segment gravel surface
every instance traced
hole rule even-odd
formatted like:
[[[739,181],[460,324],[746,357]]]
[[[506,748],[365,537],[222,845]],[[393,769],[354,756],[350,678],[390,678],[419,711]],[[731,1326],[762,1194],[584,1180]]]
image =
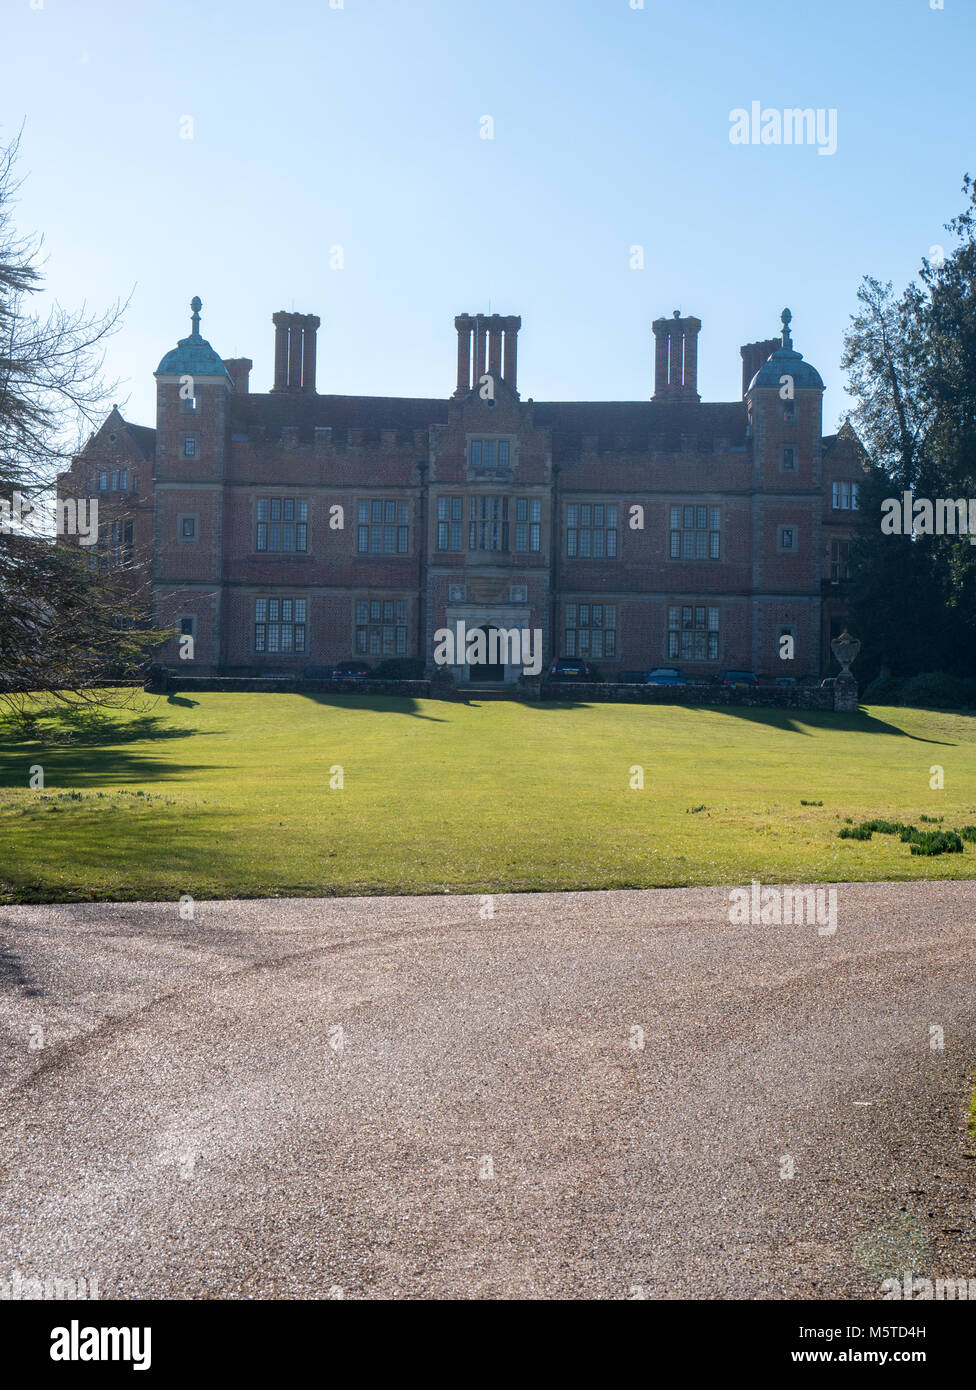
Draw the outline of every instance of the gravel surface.
[[[816,926],[730,925],[728,889],[408,898],[199,902],[187,921],[176,904],[63,905],[0,909],[0,1278],[97,1278],[101,1298],[876,1298],[885,1272],[976,1278],[976,1164],[965,1121],[976,1054],[976,887],[968,883],[838,885],[837,933],[823,936]]]

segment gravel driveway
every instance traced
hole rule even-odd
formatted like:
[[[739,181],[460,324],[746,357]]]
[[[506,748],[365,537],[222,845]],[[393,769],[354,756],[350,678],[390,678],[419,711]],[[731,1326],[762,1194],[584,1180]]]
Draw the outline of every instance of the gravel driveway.
[[[878,1279],[891,1270],[976,1278],[976,1164],[965,1121],[976,1054],[976,886],[966,883],[838,885],[838,927],[731,925],[727,889],[496,896],[199,902],[185,919],[176,904],[67,905],[0,909],[0,1279],[96,1279],[101,1298],[469,1298],[878,1297]]]

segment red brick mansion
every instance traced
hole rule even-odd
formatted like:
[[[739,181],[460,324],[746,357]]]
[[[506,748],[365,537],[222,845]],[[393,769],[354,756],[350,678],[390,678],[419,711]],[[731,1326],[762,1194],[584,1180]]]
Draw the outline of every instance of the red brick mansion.
[[[518,317],[463,315],[457,318],[457,382],[450,397],[426,399],[321,394],[316,390],[316,316],[276,313],[274,385],[266,394],[250,391],[250,359],[222,359],[199,333],[200,300],[193,300],[192,332],[158,364],[156,428],[128,424],[115,409],[58,483],[61,495],[98,498],[101,539],[92,565],[129,555],[149,566],[157,624],[193,637],[191,660],[180,660],[180,641],[169,642],[158,659],[185,674],[253,675],[302,671],[356,658],[421,657],[430,668],[437,629],[540,629],[545,657],[582,655],[605,676],[670,663],[701,677],[725,667],[753,669],[761,676],[817,676],[843,623],[851,521],[864,459],[852,430],[822,435],[823,380],[792,346],[787,310],[781,337],[742,346],[742,399],[704,404],[697,393],[698,319],[678,315],[654,321],[654,394],[647,402],[534,402],[517,391]],[[456,668],[458,681],[515,680],[520,667]],[[782,635],[794,637],[794,659],[780,659]]]

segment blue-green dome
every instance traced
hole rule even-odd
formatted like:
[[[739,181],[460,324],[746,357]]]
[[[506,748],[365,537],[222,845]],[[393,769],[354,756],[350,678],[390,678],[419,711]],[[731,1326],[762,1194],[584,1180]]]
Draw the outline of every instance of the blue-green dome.
[[[188,337],[179,340],[177,347],[166,354],[160,363],[154,375],[179,376],[230,376],[222,360],[207,340],[199,334],[200,311],[202,303],[198,296],[191,301],[192,318],[191,323],[192,331]]]
[[[792,378],[794,389],[813,389],[824,390],[824,383],[818,371],[811,365],[803,360],[803,356],[793,348],[789,325],[792,317],[789,309],[784,309],[782,316],[783,328],[782,333],[783,345],[775,351],[754,376],[748,387],[749,392],[757,387],[773,387],[778,389],[781,385],[781,379],[785,374]]]

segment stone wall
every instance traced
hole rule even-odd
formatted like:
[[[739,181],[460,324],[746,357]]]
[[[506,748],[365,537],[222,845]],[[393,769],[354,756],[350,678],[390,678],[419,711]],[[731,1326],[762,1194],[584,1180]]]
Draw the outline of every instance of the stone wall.
[[[761,686],[750,689],[714,686],[667,687],[604,683],[544,682],[541,687],[541,700],[589,703],[601,701],[690,705],[743,706],[824,710],[833,710],[835,706],[834,692],[830,688]]]
[[[404,698],[441,698],[451,700],[480,700],[488,694],[501,699],[579,703],[609,702],[671,704],[694,706],[729,706],[857,712],[857,692],[829,688],[764,686],[748,689],[711,686],[660,687],[614,683],[585,683],[521,681],[517,690],[500,687],[497,692],[470,692],[449,682],[424,680],[350,681],[302,680],[289,676],[273,677],[195,677],[158,675],[145,687],[157,693],[206,691],[233,692],[272,692],[380,695]]]

